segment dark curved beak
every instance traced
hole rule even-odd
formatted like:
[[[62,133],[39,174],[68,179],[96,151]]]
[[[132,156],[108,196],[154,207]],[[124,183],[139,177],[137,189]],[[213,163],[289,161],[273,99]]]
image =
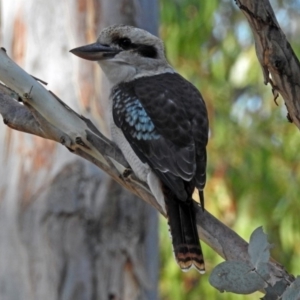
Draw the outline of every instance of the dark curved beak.
[[[70,50],[70,52],[79,57],[88,60],[95,61],[107,59],[114,57],[116,54],[120,52],[120,50],[112,48],[106,45],[102,45],[102,44],[95,42],[97,43],[90,44],[76,48]]]

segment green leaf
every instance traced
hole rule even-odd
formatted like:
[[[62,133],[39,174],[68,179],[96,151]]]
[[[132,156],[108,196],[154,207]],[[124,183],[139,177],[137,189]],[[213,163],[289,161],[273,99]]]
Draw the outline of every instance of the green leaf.
[[[270,255],[269,249],[273,246],[267,242],[267,235],[263,232],[262,227],[258,227],[251,235],[249,244],[248,249],[248,251],[250,258],[251,263],[257,270],[260,263],[266,263],[269,261]]]
[[[269,250],[271,246],[267,241],[267,236],[263,232],[262,227],[258,227],[252,234],[250,238],[250,242],[248,247],[248,251],[250,258],[250,263],[234,261],[224,262],[217,266],[213,271],[209,279],[210,283],[216,288],[221,291],[226,291],[241,294],[248,294],[259,290],[265,287],[267,281],[270,277],[270,272],[268,263],[270,256]]]
[[[210,284],[222,292],[224,291],[231,292],[239,294],[249,294],[254,292],[263,288],[266,282],[254,271],[252,267],[243,262],[233,261],[228,262],[224,262],[218,265],[212,272],[209,278]]]

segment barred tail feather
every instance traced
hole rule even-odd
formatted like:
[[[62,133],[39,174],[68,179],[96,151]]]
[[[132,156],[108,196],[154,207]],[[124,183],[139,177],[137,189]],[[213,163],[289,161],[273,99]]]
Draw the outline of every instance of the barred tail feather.
[[[168,219],[174,252],[175,257],[178,264],[183,271],[187,271],[194,266],[201,274],[205,273],[205,268],[202,250],[199,239],[197,231],[195,213],[193,206],[192,199],[185,201],[181,201],[171,196],[171,193],[166,193],[169,195],[165,195],[165,199]]]

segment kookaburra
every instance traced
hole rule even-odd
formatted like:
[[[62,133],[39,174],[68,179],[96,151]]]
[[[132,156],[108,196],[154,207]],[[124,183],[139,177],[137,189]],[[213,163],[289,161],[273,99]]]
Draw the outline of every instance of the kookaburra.
[[[111,84],[110,106],[111,124],[111,137],[121,150],[135,174],[142,181],[147,183],[156,199],[166,211],[171,234],[175,257],[181,269],[186,271],[194,267],[203,274],[205,269],[202,251],[197,231],[192,195],[195,189],[198,189],[202,207],[204,203],[203,191],[206,180],[206,148],[208,137],[208,122],[206,106],[199,91],[172,68],[166,60],[163,42],[155,36],[141,29],[123,25],[115,25],[104,29],[95,43],[73,49],[72,53],[84,59],[97,61]]]

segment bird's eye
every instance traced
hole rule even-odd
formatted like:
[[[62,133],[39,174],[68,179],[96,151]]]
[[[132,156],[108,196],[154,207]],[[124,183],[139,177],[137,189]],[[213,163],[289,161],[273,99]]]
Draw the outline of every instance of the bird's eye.
[[[120,38],[118,42],[119,46],[126,50],[130,48],[132,44],[131,40],[128,38]]]

